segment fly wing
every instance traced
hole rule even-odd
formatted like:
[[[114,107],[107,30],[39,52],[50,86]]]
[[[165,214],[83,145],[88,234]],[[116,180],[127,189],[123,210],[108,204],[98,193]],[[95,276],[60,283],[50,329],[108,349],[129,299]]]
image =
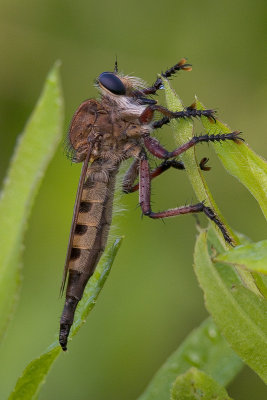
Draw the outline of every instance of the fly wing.
[[[75,203],[68,248],[60,292],[62,296],[64,289],[68,272],[68,268],[74,233],[76,226],[83,186],[85,179],[94,139],[92,134],[94,125],[96,123],[98,111],[101,107],[100,103],[94,99],[90,99],[84,101],[77,109],[72,119],[68,135],[68,147],[73,156],[73,161],[78,162],[84,161],[82,169],[78,188]]]
[[[98,116],[98,112],[101,107],[100,103],[94,99],[86,100],[79,106],[74,115],[71,122],[67,139],[67,152],[74,162],[80,162],[85,159],[88,147],[88,139],[93,139],[93,133],[95,129],[95,124],[97,120]]]
[[[68,272],[69,261],[71,252],[74,233],[76,227],[78,214],[79,210],[79,206],[81,201],[81,198],[83,187],[85,180],[92,147],[92,142],[89,146],[87,154],[84,162],[83,165],[80,178],[77,192],[75,202],[73,215],[70,235],[69,239],[68,248],[65,264],[63,275],[60,292],[60,297],[63,294],[67,276]]]

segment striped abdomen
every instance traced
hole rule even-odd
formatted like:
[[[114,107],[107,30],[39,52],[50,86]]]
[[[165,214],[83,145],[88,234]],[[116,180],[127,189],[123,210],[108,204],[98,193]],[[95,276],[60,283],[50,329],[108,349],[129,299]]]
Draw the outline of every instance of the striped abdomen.
[[[88,170],[88,175],[83,187],[76,225],[73,237],[72,243],[70,243],[71,249],[68,268],[68,280],[66,294],[66,299],[60,323],[60,343],[63,349],[66,350],[67,338],[73,321],[75,310],[79,301],[82,297],[86,284],[93,273],[100,258],[105,248],[112,217],[112,209],[115,186],[115,178],[117,171],[117,167],[111,171],[103,168],[104,164],[99,161],[95,161]]]

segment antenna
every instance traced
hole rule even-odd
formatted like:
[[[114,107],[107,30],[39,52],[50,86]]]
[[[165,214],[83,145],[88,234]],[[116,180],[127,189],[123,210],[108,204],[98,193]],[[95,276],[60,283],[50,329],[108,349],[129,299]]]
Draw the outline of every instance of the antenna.
[[[117,55],[115,57],[115,61],[114,72],[117,73],[118,73],[118,68]]]

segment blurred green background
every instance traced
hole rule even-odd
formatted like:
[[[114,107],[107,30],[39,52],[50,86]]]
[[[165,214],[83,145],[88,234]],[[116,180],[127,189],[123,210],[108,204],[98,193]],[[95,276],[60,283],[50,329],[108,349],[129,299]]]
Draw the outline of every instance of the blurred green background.
[[[220,118],[235,130],[242,130],[247,141],[255,151],[266,156],[266,82],[267,41],[266,1],[176,1],[138,1],[132,2],[114,1],[1,0],[0,29],[1,56],[0,73],[0,144],[0,178],[3,179],[18,136],[35,104],[48,71],[56,59],[62,59],[62,82],[66,105],[65,132],[73,113],[81,101],[97,95],[92,81],[101,71],[112,70],[116,54],[121,71],[138,75],[152,84],[157,73],[171,66],[184,56],[194,65],[192,73],[180,73],[173,81],[174,87],[188,106],[196,93],[207,106],[216,108]],[[125,239],[108,280],[94,310],[82,330],[69,346],[69,352],[62,355],[53,368],[41,393],[40,399],[55,399],[133,400],[141,393],[157,369],[193,328],[206,317],[202,294],[192,270],[192,253],[196,234],[195,221],[191,216],[171,219],[164,223],[140,218],[140,211],[137,207],[138,198],[137,193],[124,197],[118,207],[127,209],[116,218],[116,233],[125,235]],[[25,242],[23,281],[21,300],[0,351],[0,399],[6,399],[26,364],[40,353],[54,340],[64,300],[58,298],[80,165],[73,165],[66,159],[61,145],[49,167],[31,215]],[[257,203],[241,185],[225,172],[213,153],[212,145],[198,148],[198,157],[208,156],[213,170],[205,175],[215,199],[231,226],[256,241],[266,238],[266,225]],[[153,183],[153,205],[158,210],[196,200],[184,172],[170,171]],[[235,400],[262,399],[267,397],[266,387],[252,371],[246,367],[229,387],[229,393]],[[170,127],[157,135],[169,149],[173,146]]]

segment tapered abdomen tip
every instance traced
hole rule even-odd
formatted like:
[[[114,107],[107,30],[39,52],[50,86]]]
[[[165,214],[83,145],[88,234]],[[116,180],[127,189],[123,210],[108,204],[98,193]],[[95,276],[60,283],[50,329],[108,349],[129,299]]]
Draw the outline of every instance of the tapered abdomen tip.
[[[63,351],[67,351],[67,347],[68,337],[71,325],[67,324],[62,324],[60,325],[59,342],[61,347]]]

